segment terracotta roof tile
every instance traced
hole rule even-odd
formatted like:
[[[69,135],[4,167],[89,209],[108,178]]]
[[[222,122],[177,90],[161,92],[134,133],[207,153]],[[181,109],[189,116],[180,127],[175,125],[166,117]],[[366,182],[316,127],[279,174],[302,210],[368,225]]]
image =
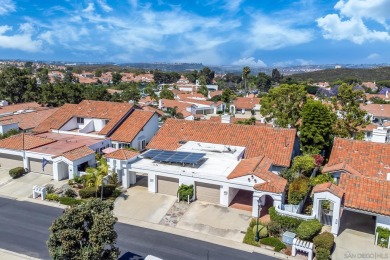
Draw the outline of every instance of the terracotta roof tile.
[[[344,194],[344,190],[340,187],[331,182],[329,182],[325,183],[319,184],[314,187],[312,191],[313,195],[315,193],[325,192],[327,191],[340,198],[342,198]]]
[[[61,155],[71,161],[74,161],[82,158],[95,153],[96,152],[86,146],[83,146],[76,148],[66,152]]]
[[[31,112],[16,114],[0,118],[0,125],[8,124],[13,123],[18,123],[18,127],[23,130],[26,130],[31,129],[35,127],[58,110],[58,108],[55,108],[51,109],[41,109]]]
[[[340,179],[339,186],[341,188],[345,191],[344,206],[347,207],[384,215],[390,216],[390,181],[384,181],[380,179],[363,177],[361,176],[355,176],[346,174],[342,174]]]
[[[130,115],[129,117],[124,120],[121,124],[114,132],[110,137],[113,141],[125,142],[130,143],[138,134],[145,126],[153,116],[156,113],[147,111],[139,110],[134,110]]]
[[[6,106],[0,106],[0,114],[2,114],[14,112],[21,110],[24,110],[41,107],[42,106],[35,102],[29,102],[31,103],[26,103],[14,104]]]
[[[208,121],[210,120],[196,121],[167,119],[163,125],[146,148],[152,149],[175,150],[181,146],[179,141],[194,141],[221,144],[240,146],[246,147],[245,158],[249,158],[261,156],[265,156],[271,159],[274,165],[289,167],[291,161],[295,139],[296,129],[286,129],[257,126],[230,124],[223,124]]]
[[[59,129],[67,122],[74,117],[84,117],[104,119],[108,119],[109,121],[105,127],[98,134],[104,135],[108,134],[115,126],[133,107],[131,104],[126,103],[122,103],[99,101],[84,100],[77,105],[75,104],[66,104],[58,109],[53,115],[49,117],[45,120],[32,131],[37,132],[46,132],[52,129]]]
[[[223,91],[219,90],[221,91],[213,91],[209,93],[211,98],[214,98],[212,97],[217,96],[222,95]]]
[[[233,102],[233,103],[236,107],[236,109],[244,109],[249,110],[254,108],[255,106],[260,104],[260,98],[253,98],[241,97],[237,97]]]
[[[55,142],[56,142],[56,140],[42,137],[35,136],[30,134],[22,134],[24,133],[12,136],[11,136],[5,139],[0,140],[0,148],[16,150],[28,150],[42,146]]]
[[[164,116],[165,114],[164,112],[156,108],[149,106],[142,106],[141,109],[145,111],[155,112],[160,116]]]
[[[366,105],[362,104],[361,103],[360,108],[366,111],[376,117],[381,117],[390,118],[390,104],[368,104]]]
[[[346,171],[352,174],[359,174],[382,179],[386,179],[386,173],[390,171],[390,144],[386,144],[371,142],[354,140],[350,140],[339,138],[335,138],[334,143],[329,161],[324,167],[322,172],[332,172],[342,170]]]
[[[106,158],[122,160],[127,160],[134,157],[139,155],[139,152],[135,151],[133,151],[125,149],[119,149],[115,151],[107,154],[105,156]]]

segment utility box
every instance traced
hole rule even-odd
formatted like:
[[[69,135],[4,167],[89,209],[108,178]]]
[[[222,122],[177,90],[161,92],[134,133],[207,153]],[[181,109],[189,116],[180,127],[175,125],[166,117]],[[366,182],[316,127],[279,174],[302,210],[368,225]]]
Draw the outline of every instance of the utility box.
[[[293,244],[293,240],[296,236],[296,234],[292,232],[287,231],[283,233],[282,238],[282,242],[286,244],[291,245]]]

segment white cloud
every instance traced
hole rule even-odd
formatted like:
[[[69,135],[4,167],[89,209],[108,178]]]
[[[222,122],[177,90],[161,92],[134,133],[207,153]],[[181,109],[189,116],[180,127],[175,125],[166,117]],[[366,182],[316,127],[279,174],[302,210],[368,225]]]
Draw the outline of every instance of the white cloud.
[[[11,0],[1,0],[0,3],[0,15],[4,15],[9,13],[12,12],[16,11],[16,7],[15,3]]]
[[[377,53],[373,53],[369,55],[368,54],[367,59],[368,59],[372,60],[377,59],[381,56]]]
[[[93,3],[88,3],[88,5],[85,9],[81,10],[86,13],[91,13],[95,11],[95,8]]]
[[[225,9],[229,11],[236,12],[234,11],[238,11],[241,5],[244,0],[226,0],[226,2],[224,6],[222,7]]]
[[[233,62],[232,65],[242,66],[259,67],[267,67],[267,66],[263,61],[259,59],[256,61],[257,60],[253,57],[248,57],[250,58],[242,58],[238,60]]]
[[[263,15],[259,15],[254,17],[251,25],[249,35],[247,39],[250,42],[254,49],[273,50],[282,48],[287,46],[291,46],[305,43],[310,41],[314,38],[313,34],[311,30],[305,29],[294,28],[292,21],[284,21],[277,18],[278,22],[275,22],[275,19],[272,19]]]
[[[387,25],[387,21],[389,18],[388,12],[390,9],[390,1],[386,0],[340,0],[335,6],[334,8],[339,11],[339,14],[329,14],[316,20],[317,24],[322,30],[324,38],[334,40],[349,40],[357,44],[362,44],[366,42],[379,41],[390,41],[389,27]],[[375,21],[384,26],[384,30],[377,30],[368,28],[365,22],[365,20]]]
[[[111,12],[113,9],[107,4],[105,0],[97,0],[97,2],[102,9],[106,12]]]
[[[9,34],[5,35],[6,32],[12,31],[12,27],[6,25],[4,26],[0,26],[0,48],[8,49],[12,49],[30,52],[37,52],[41,50],[42,44],[42,40],[33,40],[31,33],[32,29],[31,25],[26,24],[22,24],[18,30],[22,33],[16,34]]]

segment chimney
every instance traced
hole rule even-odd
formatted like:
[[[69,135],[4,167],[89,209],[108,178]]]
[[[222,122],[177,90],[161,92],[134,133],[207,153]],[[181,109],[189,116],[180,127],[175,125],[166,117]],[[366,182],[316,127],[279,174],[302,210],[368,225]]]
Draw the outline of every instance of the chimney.
[[[227,124],[231,123],[231,116],[227,114],[225,114],[221,116],[221,123],[227,123]]]

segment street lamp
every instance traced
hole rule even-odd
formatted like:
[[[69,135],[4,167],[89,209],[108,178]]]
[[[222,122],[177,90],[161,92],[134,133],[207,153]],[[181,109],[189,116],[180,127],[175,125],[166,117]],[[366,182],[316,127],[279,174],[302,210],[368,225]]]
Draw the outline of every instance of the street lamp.
[[[260,196],[258,199],[258,212],[257,221],[256,230],[255,241],[258,242],[259,242],[260,239],[259,234],[259,223],[260,211],[261,205]]]

